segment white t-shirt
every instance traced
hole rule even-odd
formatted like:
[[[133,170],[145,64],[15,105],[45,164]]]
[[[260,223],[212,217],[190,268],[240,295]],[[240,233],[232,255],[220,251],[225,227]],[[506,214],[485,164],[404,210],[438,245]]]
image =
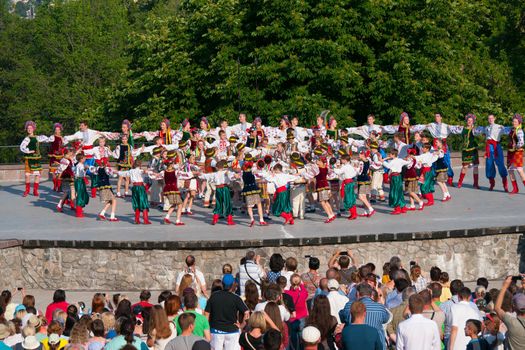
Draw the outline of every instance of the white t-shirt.
[[[450,325],[457,327],[457,334],[453,348],[449,350],[465,350],[467,345],[471,339],[465,335],[464,329],[467,320],[472,319],[479,320],[481,321],[479,313],[472,308],[467,301],[461,301],[453,305],[451,309],[452,319],[452,324]]]
[[[203,274],[199,269],[195,269],[195,273],[188,268],[186,268],[178,274],[176,281],[177,288],[179,286],[181,282],[184,275],[189,274],[194,278],[192,279],[198,278],[200,283],[205,290],[206,286],[206,283],[205,278]]]
[[[279,305],[279,308],[282,320],[284,322],[288,321],[290,318],[290,314],[289,312],[284,305]],[[268,302],[266,301],[257,304],[254,311],[264,311],[265,307]]]
[[[336,318],[338,323],[340,324],[341,322],[339,315],[339,311],[343,309],[348,302],[349,300],[347,297],[341,294],[337,291],[331,290],[327,296],[328,299],[330,304],[330,314]]]

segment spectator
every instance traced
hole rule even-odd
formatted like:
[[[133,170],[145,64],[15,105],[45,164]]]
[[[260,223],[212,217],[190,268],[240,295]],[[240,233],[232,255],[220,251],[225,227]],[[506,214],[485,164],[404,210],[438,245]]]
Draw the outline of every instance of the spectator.
[[[286,286],[288,282],[286,278],[287,277],[281,276],[277,278],[277,286],[279,286],[280,290],[280,294],[282,301],[282,303],[286,309],[290,314],[290,317],[294,317],[296,309],[295,308],[294,300],[290,295],[285,293]],[[266,291],[269,286],[264,290]],[[271,287],[274,288],[274,286]]]
[[[484,291],[489,291],[489,283],[488,279],[484,277],[481,277],[476,280],[476,284],[477,286],[481,286],[486,290]],[[492,301],[490,293],[486,293],[484,296],[487,306]],[[474,293],[472,297],[475,298],[475,297]]]
[[[158,297],[158,304],[159,304],[164,307],[164,304],[168,297],[169,298],[172,294],[172,292],[168,290],[164,290],[166,291],[161,292]]]
[[[464,350],[469,342],[471,340],[465,334],[464,330],[467,320],[471,319],[480,320],[480,316],[477,308],[473,309],[469,304],[469,301],[471,293],[470,289],[464,287],[458,292],[459,302],[453,305],[450,310],[452,317],[450,336],[449,343],[447,349],[452,350]]]
[[[373,289],[370,285],[361,283],[357,287],[357,297],[365,306],[367,311],[366,316],[365,323],[377,329],[380,335],[381,341],[383,345],[383,349],[386,349],[386,340],[383,325],[389,321],[390,315],[385,306],[372,300]],[[350,310],[352,302],[348,302],[345,306],[343,310],[341,310],[339,314],[341,321],[347,325],[351,323],[351,317]]]
[[[106,312],[101,315],[101,319],[104,324],[104,330],[106,339],[110,340],[117,336],[116,327],[116,321],[114,313]]]
[[[42,344],[39,342],[38,341],[34,335],[30,335],[32,336],[27,336],[21,344],[22,349],[29,350],[39,350],[42,348]]]
[[[482,325],[480,321],[476,319],[468,319],[466,323],[464,330],[465,336],[471,338],[469,342],[466,347],[466,350],[490,350],[488,342],[483,338],[479,338],[478,335],[481,331]]]
[[[385,262],[387,263],[383,264],[383,272],[381,280],[381,283],[385,285],[386,284],[391,281],[390,280],[389,274],[390,272],[390,262]]]
[[[106,343],[105,334],[105,329],[104,324],[102,320],[96,319],[91,324],[90,330],[93,336],[89,340],[87,346],[87,350],[102,350]]]
[[[211,341],[210,325],[206,317],[196,311],[198,299],[195,293],[186,293],[183,298],[184,302],[184,313],[190,313],[195,315],[195,318],[193,334],[197,336],[201,337],[207,340],[208,342]],[[178,319],[180,315],[175,318],[174,322],[176,326],[177,335],[182,333],[182,329],[179,324]]]
[[[441,272],[440,275],[439,281],[441,284],[443,288],[442,289],[442,294],[440,300],[442,302],[444,302],[452,298],[453,295],[451,289],[451,284],[449,281],[449,276],[447,272]]]
[[[291,277],[291,284],[289,290],[285,291],[285,295],[289,296],[292,300],[295,312],[292,315],[288,322],[290,333],[290,341],[293,349],[299,349],[300,343],[300,335],[301,331],[304,327],[305,320],[308,315],[306,301],[308,294],[298,274],[293,274]]]
[[[334,268],[339,270],[340,280],[339,282],[344,285],[349,285],[351,282],[351,274],[357,271],[357,262],[351,250],[343,252],[337,250],[332,256],[328,263],[328,268]]]
[[[255,311],[263,311],[268,303],[271,302],[275,303],[279,308],[282,321],[285,322],[289,320],[291,316],[290,312],[285,306],[281,304],[282,297],[282,293],[280,287],[274,284],[272,284],[266,289],[265,294],[265,301],[260,303],[255,307]]]
[[[45,317],[41,316],[31,315],[27,321],[27,325],[34,327],[37,339],[40,342],[47,337],[47,326],[45,322]]]
[[[2,306],[4,310],[4,314],[7,320],[9,321],[13,319],[14,317],[15,310],[18,305],[18,304],[12,302],[12,293],[8,290],[4,290],[1,294],[1,298],[3,299]]]
[[[239,339],[239,343],[242,348],[246,350],[257,350],[263,348],[263,335],[266,330],[266,325],[265,314],[259,311],[253,313],[248,320],[248,324],[250,331],[242,333]]]
[[[273,329],[269,329],[263,336],[264,350],[279,350],[281,349],[282,339],[282,333],[277,330]]]
[[[260,266],[260,256],[256,255],[254,251],[248,251],[245,258],[244,263],[240,265],[239,270],[240,295],[244,295],[244,290],[246,282],[249,280],[253,281],[257,286],[260,294],[261,292],[261,278],[265,277],[264,269]]]
[[[27,339],[29,337],[34,337],[35,335],[35,329],[31,326],[25,326],[21,331],[21,336],[20,341],[15,344],[12,347],[13,350],[22,350],[24,349],[23,344],[26,338]]]
[[[151,310],[149,322],[147,344],[150,349],[157,350],[164,350],[168,342],[175,338],[177,334],[175,326],[172,322],[169,322],[166,313],[163,307],[159,305],[155,305]],[[203,317],[202,315],[199,316]]]
[[[164,306],[168,321],[172,322],[178,314],[180,314],[182,310],[181,309],[181,300],[179,296],[177,295],[170,295],[165,302]]]
[[[202,310],[205,308],[207,300],[205,296],[200,292],[201,288],[200,284],[199,279],[195,279],[192,275],[186,273],[182,279],[179,285],[178,294],[183,299],[184,294],[188,292],[193,293],[197,295],[199,300],[199,307],[198,309]]]
[[[251,313],[255,310],[256,305],[260,302],[259,291],[256,284],[252,281],[251,280],[246,282],[245,288],[244,301]]]
[[[69,341],[70,344],[76,344],[81,345],[85,347],[87,344],[89,340],[89,332],[85,325],[79,322],[78,322],[73,325],[70,336]]]
[[[450,300],[444,302],[440,305],[440,309],[444,312],[445,316],[444,341],[447,346],[450,338],[452,323],[452,316],[451,309],[453,305],[458,304],[460,300],[458,295],[460,291],[464,286],[463,282],[459,280],[453,280],[450,284],[451,297]],[[475,304],[470,303],[469,305],[475,312],[479,312]]]
[[[48,334],[48,338],[47,338],[42,341],[43,347],[46,350],[58,350],[64,348],[68,343],[67,339],[62,337],[63,332],[63,328],[58,321],[52,321],[49,325],[47,329]]]
[[[435,322],[426,318],[422,315],[423,309],[424,311],[425,302],[422,296],[418,294],[415,294],[409,297],[409,308],[411,315],[408,319],[400,323],[397,330],[396,339],[396,350],[441,350],[441,345],[438,327]]]
[[[336,318],[339,325],[341,322],[339,316],[339,312],[344,309],[345,305],[348,303],[349,299],[339,291],[339,284],[336,279],[332,279],[328,281],[328,286],[329,292],[327,296],[328,300],[330,304],[330,314]]]
[[[512,310],[516,313],[516,317],[509,313],[504,311],[502,307],[503,301],[505,294],[511,285],[512,283],[512,276],[508,276],[504,281],[495,303],[495,310],[498,316],[503,322],[507,328],[506,336],[508,349],[510,350],[525,349],[525,294],[521,293],[515,294],[512,299]]]
[[[281,348],[284,349],[288,346],[289,340],[289,330],[287,324],[283,321],[280,309],[278,305],[274,302],[268,302],[265,306],[264,311],[265,313],[275,326],[275,329],[279,331],[282,335],[282,341]],[[271,327],[271,325],[267,323],[267,328]]]
[[[410,272],[412,285],[415,287],[417,293],[418,293],[427,288],[427,281],[422,275],[421,267],[416,264],[411,267]]]
[[[11,347],[5,344],[4,341],[6,338],[10,336],[10,333],[9,328],[6,324],[2,323],[0,323],[0,350],[11,350]]]
[[[196,263],[196,258],[192,255],[188,255],[185,260],[186,268],[179,272],[177,276],[176,285],[176,290],[180,290],[179,289],[182,279],[186,274],[190,274],[194,280],[199,281],[195,283],[200,287],[200,289],[197,294],[202,294],[207,297],[207,288],[205,278],[203,273],[197,268]]]
[[[33,307],[33,308],[37,307],[35,305],[35,297],[32,295],[24,295],[23,298],[22,304],[27,308]]]
[[[309,327],[305,327],[302,333],[302,337],[304,345],[304,350],[318,350],[318,345],[320,342],[321,335],[319,330],[316,328],[312,326],[307,326]]]
[[[133,305],[132,305],[131,309],[133,310],[138,306],[142,307],[143,308],[149,308],[153,307],[153,303],[152,305],[149,301],[151,298],[151,292],[147,290],[142,290],[139,296],[140,302]]]
[[[91,314],[101,314],[101,313],[109,311],[109,310],[106,306],[106,297],[104,294],[100,293],[96,293],[92,299]]]
[[[222,266],[222,274],[224,275],[229,274],[233,274],[233,268],[231,264],[227,263]]]
[[[205,340],[204,338],[194,335],[193,333],[195,325],[195,315],[191,313],[184,313],[179,316],[178,321],[182,330],[181,334],[166,344],[166,350],[191,350],[195,342]],[[213,349],[222,349],[222,347],[218,348]]]
[[[298,264],[297,259],[293,257],[288,257],[285,261],[285,270],[280,274],[285,277],[286,277],[287,282],[286,287],[282,290],[286,290],[290,288],[290,281],[291,277],[295,272],[296,274]]]
[[[304,325],[316,327],[321,332],[321,344],[326,349],[333,349],[335,341],[335,334],[338,323],[337,319],[330,314],[330,304],[327,296],[321,295],[315,298],[312,309]]]
[[[350,308],[352,323],[343,329],[342,334],[342,339],[344,350],[379,350],[384,349],[377,329],[365,324],[366,314],[366,307],[361,301],[355,301]]]
[[[239,324],[244,320],[248,319],[249,315],[249,310],[240,297],[233,293],[235,289],[234,277],[231,275],[224,275],[222,280],[223,286],[223,290],[217,291],[211,294],[210,298],[206,306],[205,315],[209,320],[211,335],[211,345],[214,350],[231,349],[237,349],[239,340]]]
[[[434,303],[431,292],[426,289],[418,293],[422,299],[424,303],[424,309],[421,315],[426,318],[435,322],[440,334],[440,339],[444,338],[443,337],[443,330],[445,319],[445,315],[441,309]]]
[[[399,323],[406,319],[406,312],[408,305],[408,301],[410,297],[416,293],[414,287],[408,287],[403,290],[402,295],[402,303],[398,306],[390,310],[392,314],[392,320],[387,326],[386,330],[390,340],[394,343],[396,342],[397,326],[398,328]]]
[[[402,303],[402,293],[404,289],[410,286],[410,282],[407,279],[403,278],[397,278],[395,279],[394,280],[394,284],[395,288],[392,292],[388,293],[386,299],[385,306],[390,309],[394,308]]]
[[[490,312],[492,313],[487,314],[484,321],[484,329],[483,338],[489,343],[490,349],[495,350],[504,350],[504,346],[505,336],[502,332],[500,332],[501,321],[495,312]]]
[[[124,299],[119,302],[115,311],[115,319],[118,319],[122,317],[131,318],[132,316],[132,306],[130,301],[126,299]]]
[[[122,347],[126,345],[130,345],[134,346],[136,350],[148,350],[147,344],[138,337],[134,335],[135,331],[136,321],[130,318],[125,318],[121,320],[119,331],[119,335],[112,339],[105,345],[104,350],[121,350]]]
[[[440,280],[441,272],[442,272],[440,268],[436,266],[432,266],[430,270],[430,276],[431,282],[438,282],[439,284]]]
[[[270,257],[269,263],[269,267],[270,269],[267,274],[267,279],[269,283],[277,283],[277,278],[281,276],[282,271],[285,265],[285,261],[281,254],[275,253]]]
[[[429,291],[430,289],[432,301],[435,305],[440,306],[442,302],[440,300],[442,293],[442,285],[438,282],[431,282],[428,286]]]
[[[320,262],[318,258],[314,257],[309,257],[308,265],[309,267],[309,271],[301,275],[301,278],[308,292],[308,296],[307,303],[309,309],[311,309],[312,303],[313,298],[319,285],[320,279],[321,278],[317,270],[320,268]]]
[[[69,304],[66,301],[66,294],[64,290],[59,289],[54,292],[53,298],[53,302],[47,306],[45,314],[46,319],[49,325],[53,319],[53,315],[55,311],[56,310],[61,310],[65,312],[68,308]]]

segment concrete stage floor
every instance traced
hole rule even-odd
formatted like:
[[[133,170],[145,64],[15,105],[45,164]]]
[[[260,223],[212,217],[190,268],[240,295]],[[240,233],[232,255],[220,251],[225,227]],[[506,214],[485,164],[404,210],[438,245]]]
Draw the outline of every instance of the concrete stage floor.
[[[339,218],[330,224],[324,224],[325,217],[319,210],[314,214],[307,214],[306,220],[296,220],[295,225],[282,226],[282,218],[273,218],[268,227],[257,227],[249,228],[249,218],[245,215],[235,215],[236,226],[227,226],[222,219],[217,226],[210,226],[211,210],[202,208],[202,201],[197,201],[193,216],[182,216],[186,226],[164,225],[160,224],[165,213],[153,208],[150,213],[151,225],[134,225],[130,198],[118,200],[117,217],[122,221],[114,223],[97,221],[97,214],[101,207],[99,199],[91,199],[85,211],[87,217],[80,219],[75,218],[73,210],[65,209],[63,213],[57,213],[55,209],[59,195],[50,191],[51,181],[45,181],[40,186],[40,198],[22,197],[23,183],[0,183],[0,239],[37,240],[112,241],[127,242],[131,241],[152,242],[188,241],[192,242],[213,241],[274,240],[300,238],[304,239],[315,238],[411,232],[439,231],[525,225],[525,217],[523,210],[525,199],[525,191],[520,183],[520,194],[510,195],[502,191],[501,179],[497,178],[496,191],[488,192],[488,182],[484,175],[484,169],[480,168],[480,183],[482,190],[472,189],[472,174],[468,174],[463,189],[451,188],[452,200],[443,204],[440,200],[442,195],[437,185],[435,194],[436,204],[421,212],[417,211],[397,216],[389,215],[388,203],[376,203],[377,214],[371,218],[359,218],[354,221],[349,221],[344,217]],[[460,169],[456,169],[456,180]]]

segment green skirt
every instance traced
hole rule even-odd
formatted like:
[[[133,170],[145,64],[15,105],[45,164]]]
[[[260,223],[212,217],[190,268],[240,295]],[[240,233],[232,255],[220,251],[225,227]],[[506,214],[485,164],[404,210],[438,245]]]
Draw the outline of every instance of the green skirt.
[[[225,186],[226,187],[216,188],[215,199],[216,197],[216,204],[212,214],[217,214],[223,217],[226,217],[233,214],[233,210],[231,200],[231,196],[229,187]]]
[[[462,164],[465,165],[473,164],[474,165],[478,165],[479,163],[478,149],[474,148],[473,149],[469,149],[465,150],[462,151]]]
[[[76,194],[76,205],[81,207],[85,207],[89,202],[89,196],[87,191],[85,182],[83,178],[75,178],[74,183],[75,190]]]
[[[354,188],[355,188],[355,183],[353,182],[351,183],[346,183],[344,189],[345,189],[343,201],[343,206],[344,210],[348,210],[354,206],[356,205],[356,196]]]
[[[426,173],[425,174],[424,179],[424,183],[420,185],[420,189],[422,194],[425,194],[434,193],[435,180],[435,176],[434,171],[431,167],[431,170]]]
[[[403,179],[401,175],[396,176],[391,176],[390,188],[389,199],[389,206],[393,208],[399,207],[403,208],[406,204],[403,191]]]
[[[147,194],[144,186],[133,186],[132,189],[132,207],[134,211],[137,210],[143,211],[144,210],[148,210],[149,208],[149,203]]]
[[[274,202],[272,205],[272,214],[276,216],[280,216],[283,212],[286,213],[290,213],[292,212],[292,208],[290,200],[290,192],[291,191],[287,190],[277,194]]]
[[[25,169],[26,173],[31,173],[39,171],[42,171],[41,158],[42,157],[37,155],[35,156],[26,156],[25,159]]]

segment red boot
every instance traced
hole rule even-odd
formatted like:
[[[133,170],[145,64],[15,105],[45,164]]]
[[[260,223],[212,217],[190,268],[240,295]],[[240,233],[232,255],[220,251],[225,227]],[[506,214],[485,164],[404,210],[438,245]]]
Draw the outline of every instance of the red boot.
[[[403,207],[400,209],[402,214],[407,213],[408,209],[405,205],[404,207]]]
[[[56,192],[57,190],[57,180],[56,178],[52,178],[53,186],[52,191]]]
[[[95,187],[93,188],[91,188],[91,196],[92,198],[96,198],[97,188]]]
[[[31,183],[27,182],[25,184],[25,190],[23,194],[23,197],[27,197],[30,191],[30,184]]]
[[[212,225],[216,225],[219,219],[219,215],[218,214],[214,214],[212,220]]]
[[[401,214],[401,209],[398,205],[397,207],[395,207],[393,211],[390,212],[391,215],[397,215]]]
[[[512,194],[516,194],[519,193],[518,185],[516,180],[512,180],[512,185],[513,189],[510,193],[512,196]]]
[[[349,215],[348,220],[355,220],[357,217],[357,210],[355,205],[349,209],[350,217]]]
[[[148,184],[146,184],[145,187],[146,193],[147,193],[151,192],[149,191],[151,186]]]
[[[384,184],[388,184],[390,183],[390,179],[388,173],[384,173],[383,176],[383,182]]]
[[[489,191],[493,191],[493,190],[495,186],[495,179],[493,178],[489,178],[490,188],[489,186]]]
[[[434,198],[433,193],[429,193],[425,195],[424,195],[427,200],[426,206],[430,206],[434,205]]]
[[[474,182],[473,183],[473,187],[476,189],[480,189],[479,184],[479,174],[473,174],[473,178]]]
[[[145,225],[148,225],[152,223],[149,220],[149,210],[145,209],[147,210],[143,210],[143,220]]]
[[[231,225],[229,226],[235,225],[235,221],[234,223],[232,215],[228,215],[227,218],[227,225]]]
[[[294,219],[292,213],[287,213],[289,219],[288,223],[290,224],[288,225],[294,225]],[[333,218],[335,221],[336,216],[334,216]]]
[[[454,187],[453,182],[453,177],[448,177],[447,181],[447,185],[450,187]]]
[[[62,180],[58,178],[57,179],[57,192],[63,192],[61,188],[62,182]]]
[[[140,211],[141,210],[137,209],[135,211],[135,219],[134,223],[136,224],[140,224]]]
[[[33,195],[37,197],[39,196],[39,192],[38,191],[39,187],[39,183],[35,182],[33,185]]]
[[[502,180],[503,187],[505,192],[509,192],[508,187],[508,182],[507,177],[503,177]]]
[[[460,173],[460,176],[457,184],[457,188],[461,188],[464,180],[464,178],[466,174],[467,173]]]
[[[84,216],[83,212],[83,208],[80,206],[76,206],[76,217],[79,218],[83,218]]]

